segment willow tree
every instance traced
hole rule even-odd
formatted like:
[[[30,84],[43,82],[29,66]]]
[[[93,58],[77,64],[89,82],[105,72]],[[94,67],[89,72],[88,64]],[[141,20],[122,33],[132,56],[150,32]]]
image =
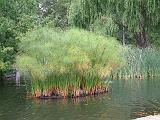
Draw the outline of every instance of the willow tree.
[[[125,32],[130,34],[130,38],[135,41],[136,45],[140,47],[145,47],[149,46],[150,43],[153,36],[153,31],[156,32],[158,31],[154,29],[160,29],[156,27],[160,24],[160,1],[158,0],[82,0],[78,1],[74,1],[71,6],[70,15],[70,20],[72,24],[80,27],[87,28],[89,27],[89,25],[93,24],[95,20],[100,19],[104,16],[106,16],[106,21],[107,19],[107,14],[111,14],[109,15],[113,17],[111,18],[118,27],[120,31],[125,31]]]
[[[68,23],[67,14],[69,6],[70,6],[71,0],[38,0],[39,6],[38,14],[43,18],[47,18],[53,22],[54,22],[55,27],[59,27],[64,28],[68,26]]]

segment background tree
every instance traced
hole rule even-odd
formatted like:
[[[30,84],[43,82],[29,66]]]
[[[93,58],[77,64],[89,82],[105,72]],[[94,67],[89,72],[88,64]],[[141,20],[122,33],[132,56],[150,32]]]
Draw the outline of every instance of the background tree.
[[[1,47],[0,49],[2,54],[4,55],[0,55],[0,63],[2,63],[0,69],[1,75],[9,69],[11,68],[14,62],[15,58],[16,55],[19,50],[18,48],[19,36],[23,35],[28,31],[40,26],[57,27],[66,28],[64,27],[68,26],[68,22],[67,15],[71,0],[1,0],[0,3],[0,37],[1,35],[0,43]],[[6,67],[1,67],[4,66]]]
[[[45,18],[47,18],[51,21],[54,22],[54,26],[56,27],[60,27],[63,28],[68,27],[68,20],[67,18],[68,14],[68,10],[70,6],[71,2],[71,0],[39,0],[38,5],[39,3],[39,6],[38,13],[42,20]]]
[[[103,19],[105,15],[106,21],[108,20],[108,14],[112,19],[119,29],[119,31],[122,31],[125,36],[125,37],[129,37],[136,45],[142,48],[142,47],[146,47],[150,45],[150,43],[154,43],[155,42],[151,39],[157,35],[158,35],[159,31],[157,31],[156,26],[159,25],[160,21],[160,1],[158,0],[80,0],[79,2],[77,1],[72,2],[70,14],[69,19],[70,17],[71,24],[77,26],[88,29],[92,23],[93,24],[97,19]]]
[[[0,73],[1,75],[5,72],[10,69],[13,64],[15,60],[16,53],[18,52],[18,44],[19,40],[17,38],[20,34],[25,33],[28,29],[33,27],[33,23],[34,21],[32,16],[34,16],[36,12],[36,1],[34,0],[6,0],[1,0],[0,3],[0,43]]]

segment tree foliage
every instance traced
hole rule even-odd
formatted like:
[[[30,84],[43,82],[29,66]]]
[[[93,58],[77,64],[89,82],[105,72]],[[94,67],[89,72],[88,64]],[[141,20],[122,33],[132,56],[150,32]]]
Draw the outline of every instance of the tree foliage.
[[[42,19],[47,17],[52,21],[53,21],[56,27],[59,27],[64,28],[68,26],[68,18],[67,20],[68,11],[71,1],[72,0],[39,0],[38,5],[39,3],[38,15],[39,13],[39,15]]]
[[[35,5],[36,1],[34,0],[26,0],[28,1],[20,0],[1,0],[0,3],[0,37],[1,35],[0,44],[0,60],[1,64],[0,71],[2,75],[3,73],[3,72],[11,68],[11,66],[14,63],[16,54],[18,51],[18,44],[19,40],[17,38],[21,33],[25,33],[28,29],[33,27],[33,18],[30,16],[33,16],[35,12],[36,7]]]
[[[160,39],[160,1],[158,0],[0,0],[0,37],[1,35],[0,43],[1,47],[0,49],[2,54],[0,59],[3,63],[9,67],[14,63],[14,59],[18,50],[19,36],[24,35],[26,32],[42,26],[65,28],[74,26],[92,31],[99,34],[108,35],[115,37],[127,44],[132,44],[136,45],[141,48],[146,47],[152,44],[160,47],[159,37]]]
[[[5,64],[6,62],[8,65],[7,69],[11,68],[11,66],[14,62],[14,59],[18,50],[18,46],[19,38],[20,36],[25,34],[26,32],[34,29],[37,27],[43,26],[54,27],[54,26],[59,27],[63,27],[67,26],[67,11],[70,1],[71,0],[44,0],[46,1],[38,0],[1,0],[0,3],[0,34],[1,38],[0,40],[1,50],[4,51],[5,49],[12,48],[13,52],[8,52],[2,56],[1,56],[0,60]]]
[[[123,31],[130,34],[130,38],[134,40],[135,40],[136,44],[141,47],[145,47],[149,45],[149,42],[151,42],[152,36],[152,32],[154,31],[159,32],[155,30],[157,25],[160,23],[160,1],[158,0],[80,0],[79,2],[77,1],[72,2],[70,14],[70,20],[73,25],[81,27],[86,28],[88,29],[90,25],[94,23],[96,19],[103,19],[103,16],[106,16],[106,18],[111,17],[115,23],[112,25],[116,24],[118,25],[119,31]]]

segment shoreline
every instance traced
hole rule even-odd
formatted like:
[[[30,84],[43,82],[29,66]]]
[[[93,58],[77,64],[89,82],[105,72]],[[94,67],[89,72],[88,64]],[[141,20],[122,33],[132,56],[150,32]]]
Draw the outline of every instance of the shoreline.
[[[85,92],[81,94],[79,92],[78,95],[74,95],[74,94],[66,96],[56,95],[47,96],[43,96],[43,95],[38,97],[34,97],[34,98],[41,99],[68,99],[72,98],[70,99],[75,98],[79,98],[91,96],[95,96],[107,93],[110,91],[107,89],[105,90],[96,91],[93,93],[89,93],[91,92],[85,93]]]

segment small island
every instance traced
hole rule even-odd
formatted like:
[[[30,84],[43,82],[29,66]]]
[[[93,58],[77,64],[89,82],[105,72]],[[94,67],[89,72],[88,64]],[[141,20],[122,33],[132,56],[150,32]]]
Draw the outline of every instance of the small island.
[[[109,82],[107,82],[107,77],[109,77],[112,71],[115,70],[122,65],[123,58],[121,56],[120,52],[122,49],[122,47],[118,41],[114,38],[110,37],[106,37],[79,29],[73,29],[62,32],[47,28],[41,28],[28,33],[23,37],[21,39],[20,47],[23,52],[18,55],[16,61],[16,65],[21,74],[27,77],[31,80],[30,88],[27,90],[31,91],[32,96],[36,98],[56,98],[79,97],[98,94],[104,93],[108,91],[109,86]]]

